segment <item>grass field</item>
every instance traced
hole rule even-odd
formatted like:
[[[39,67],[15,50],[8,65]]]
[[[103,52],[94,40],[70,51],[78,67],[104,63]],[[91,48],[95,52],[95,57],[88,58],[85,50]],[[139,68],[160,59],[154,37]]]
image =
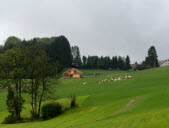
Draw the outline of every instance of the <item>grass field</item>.
[[[59,128],[169,128],[169,67],[159,68],[134,72],[127,72],[134,77],[131,79],[121,81],[105,83],[99,85],[96,81],[101,80],[108,77],[96,77],[77,79],[63,79],[59,80],[59,85],[55,89],[56,95],[60,96],[60,100],[65,102],[67,97],[71,94],[76,94],[78,97],[78,102],[80,107],[75,109],[70,110],[59,116],[50,120],[46,121],[26,123],[8,125],[4,124],[0,124],[0,128]],[[6,92],[2,91],[4,92],[0,92],[0,122],[8,115],[5,104]],[[82,70],[86,74],[96,73],[101,74],[115,74],[114,77],[126,75],[126,72],[118,71],[108,71],[100,70],[100,72],[96,72],[96,70]],[[25,103],[25,108],[22,113],[22,117],[30,117],[30,107],[28,103]],[[83,85],[84,82],[87,82],[87,84]]]

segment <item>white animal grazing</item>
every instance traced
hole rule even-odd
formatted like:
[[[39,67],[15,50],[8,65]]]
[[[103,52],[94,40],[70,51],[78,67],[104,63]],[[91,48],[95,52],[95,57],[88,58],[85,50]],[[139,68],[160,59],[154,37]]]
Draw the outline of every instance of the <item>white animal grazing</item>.
[[[114,79],[114,81],[117,81],[117,79]]]
[[[131,77],[133,76],[128,76],[129,79],[133,78]]]
[[[87,82],[84,82],[83,85],[87,84]]]

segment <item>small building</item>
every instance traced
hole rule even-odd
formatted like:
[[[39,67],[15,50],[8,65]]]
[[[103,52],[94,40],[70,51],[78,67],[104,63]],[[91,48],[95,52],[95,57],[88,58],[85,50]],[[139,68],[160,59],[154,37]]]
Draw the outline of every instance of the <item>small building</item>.
[[[160,60],[158,61],[160,68],[162,64],[166,62],[165,60]]]
[[[63,74],[63,78],[81,78],[82,76],[82,72],[74,68],[73,68],[71,69],[70,69],[64,72]]]
[[[162,63],[161,62],[160,67],[168,66],[169,65],[169,61],[166,61]]]

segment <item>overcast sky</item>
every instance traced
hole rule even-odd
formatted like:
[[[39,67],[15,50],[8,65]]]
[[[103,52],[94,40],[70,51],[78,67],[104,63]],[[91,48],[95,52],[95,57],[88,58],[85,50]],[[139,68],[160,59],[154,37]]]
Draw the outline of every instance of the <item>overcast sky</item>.
[[[29,39],[35,37],[49,37],[54,36],[65,35],[68,39],[71,45],[78,45],[81,51],[81,55],[102,55],[107,56],[120,55],[122,56],[129,55],[132,61],[140,61],[144,59],[150,46],[153,45],[156,47],[158,53],[159,59],[169,59],[169,12],[169,0],[0,0],[0,44],[3,44],[6,38],[10,36],[16,36],[22,39]]]

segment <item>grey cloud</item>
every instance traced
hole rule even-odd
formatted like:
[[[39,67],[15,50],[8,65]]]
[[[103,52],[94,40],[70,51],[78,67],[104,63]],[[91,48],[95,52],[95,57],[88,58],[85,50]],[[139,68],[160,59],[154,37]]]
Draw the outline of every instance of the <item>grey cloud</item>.
[[[132,61],[140,61],[144,59],[147,53],[148,48],[152,45],[155,45],[158,51],[159,59],[165,59],[169,58],[168,52],[169,42],[168,43],[169,38],[168,34],[169,30],[169,19],[168,15],[169,11],[169,1],[165,0],[11,0],[0,0],[0,38],[1,44],[9,36],[13,35],[22,38],[31,39],[29,38],[37,37],[65,35],[69,40],[72,45],[77,45],[80,47],[82,54],[89,55],[108,55],[112,56],[115,55],[119,55],[124,56],[128,54],[131,57]]]

